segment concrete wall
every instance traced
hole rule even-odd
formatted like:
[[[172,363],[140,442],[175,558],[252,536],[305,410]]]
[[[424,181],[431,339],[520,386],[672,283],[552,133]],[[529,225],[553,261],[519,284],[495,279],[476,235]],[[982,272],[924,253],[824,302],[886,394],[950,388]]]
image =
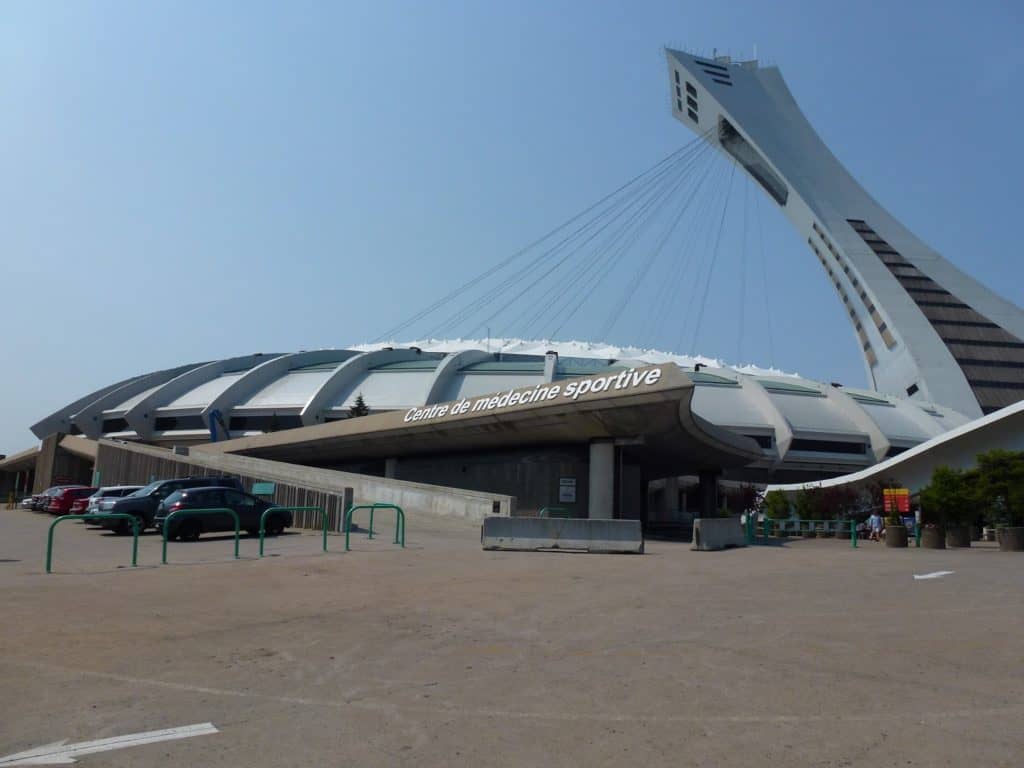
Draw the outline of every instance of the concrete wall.
[[[93,462],[61,448],[60,443],[66,436],[61,433],[53,433],[42,441],[36,463],[33,492],[38,493],[54,485],[77,483],[88,485],[92,480]]]
[[[490,515],[512,515],[517,501],[513,496],[477,492],[368,476],[234,455],[209,453],[191,449],[188,455],[176,454],[167,449],[104,440],[100,442],[96,466],[105,485],[121,483],[146,483],[156,478],[167,478],[201,474],[235,476],[241,478],[247,490],[256,481],[272,481],[277,483],[274,503],[292,506],[322,506],[328,510],[331,529],[339,530],[347,491],[355,503],[386,502],[398,504],[409,514],[427,513],[481,520]],[[296,519],[297,527],[316,527],[315,515]]]
[[[587,517],[588,485],[587,446],[543,447],[495,452],[461,453],[399,459],[394,464],[395,477],[410,482],[428,482],[485,492],[516,496],[517,516],[534,516],[545,506],[566,508],[575,517]],[[576,482],[576,498],[574,502],[559,502],[560,478],[574,478]]]

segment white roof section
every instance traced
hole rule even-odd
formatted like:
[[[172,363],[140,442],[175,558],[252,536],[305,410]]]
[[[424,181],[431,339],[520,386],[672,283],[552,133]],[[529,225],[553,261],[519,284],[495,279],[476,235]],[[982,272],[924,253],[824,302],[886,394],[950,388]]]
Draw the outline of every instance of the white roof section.
[[[319,367],[312,370],[293,370],[266,386],[238,404],[237,408],[302,408],[309,399],[332,374],[337,366]]]
[[[345,417],[360,393],[372,412],[409,408],[597,373],[668,362],[678,364],[694,382],[693,412],[713,424],[741,434],[756,435],[765,455],[755,467],[758,479],[819,477],[860,468],[896,449],[903,450],[970,421],[966,416],[934,404],[812,382],[790,373],[754,366],[729,366],[708,357],[673,355],[655,350],[590,343],[487,339],[363,345],[357,349],[318,350],[287,355],[250,355],[182,369],[188,371],[162,385],[147,386],[106,411],[97,428],[104,436],[160,442],[200,441],[208,437],[208,415],[219,410],[229,432],[238,435],[293,428]],[[175,419],[156,430],[151,415]]]
[[[181,395],[165,405],[160,407],[164,409],[199,408],[203,408],[228,388],[246,372],[242,371],[223,374],[215,379],[205,382]]]

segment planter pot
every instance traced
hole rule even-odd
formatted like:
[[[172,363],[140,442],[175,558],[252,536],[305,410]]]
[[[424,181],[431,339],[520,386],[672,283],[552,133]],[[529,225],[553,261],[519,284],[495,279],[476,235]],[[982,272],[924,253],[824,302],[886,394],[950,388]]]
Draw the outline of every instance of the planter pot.
[[[921,547],[928,549],[946,549],[946,532],[944,526],[926,526],[921,529]]]
[[[896,525],[888,525],[885,529],[885,543],[886,547],[901,548],[906,548],[908,545],[908,534],[906,526]]]
[[[997,529],[997,538],[999,545],[1000,551],[1024,551],[1024,527],[1002,527]]]
[[[965,526],[951,526],[946,529],[945,544],[947,548],[966,548],[971,546],[971,531],[969,527]]]

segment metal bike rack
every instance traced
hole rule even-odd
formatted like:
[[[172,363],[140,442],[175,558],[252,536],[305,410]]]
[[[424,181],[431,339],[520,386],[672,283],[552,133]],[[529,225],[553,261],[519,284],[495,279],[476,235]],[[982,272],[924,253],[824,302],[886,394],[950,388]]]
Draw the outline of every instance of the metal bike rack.
[[[370,509],[369,538],[373,539],[373,526],[374,510],[379,509],[392,509],[396,511],[396,526],[394,543],[405,547],[405,513],[399,505],[386,503],[376,503],[372,504],[351,506],[346,512],[344,520],[345,540],[345,550],[350,551],[349,541],[352,513],[360,509]]]
[[[261,514],[259,528],[259,555],[262,559],[264,555],[265,522],[269,514],[275,512],[304,512],[308,511],[321,513],[322,523],[322,550],[327,553],[327,548],[328,516],[324,508],[311,506],[296,506],[292,507],[276,506],[267,509]]]
[[[186,509],[176,510],[166,517],[162,526],[162,556],[161,563],[166,565],[168,534],[171,520],[177,517],[206,516],[213,514],[228,514],[233,517],[235,524],[234,558],[239,559],[240,521],[236,511],[226,508],[213,508],[209,509]]]
[[[58,517],[49,527],[47,540],[46,559],[46,572],[51,574],[52,553],[54,530],[59,523],[66,520],[98,520],[125,519],[131,521],[133,534],[132,567],[137,566],[138,535],[139,531],[138,520],[135,516],[125,513],[111,513],[109,514],[101,514],[67,515]]]

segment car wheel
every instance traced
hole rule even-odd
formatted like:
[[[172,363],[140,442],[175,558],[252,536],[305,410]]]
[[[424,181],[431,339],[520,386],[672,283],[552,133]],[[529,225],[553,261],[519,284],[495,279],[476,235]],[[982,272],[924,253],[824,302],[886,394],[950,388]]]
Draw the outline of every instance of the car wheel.
[[[265,534],[271,536],[279,536],[283,531],[285,526],[283,521],[277,517],[273,517],[265,524]]]
[[[118,520],[114,529],[115,534],[119,536],[126,536],[132,534],[132,526],[130,521],[126,520]],[[141,532],[141,525],[140,530]]]
[[[199,521],[195,520],[186,520],[181,523],[179,527],[178,533],[181,540],[193,542],[199,540],[201,533],[201,525]]]
[[[253,528],[248,528],[250,529],[246,529],[248,535],[252,537],[258,537],[259,535],[259,529]]]

